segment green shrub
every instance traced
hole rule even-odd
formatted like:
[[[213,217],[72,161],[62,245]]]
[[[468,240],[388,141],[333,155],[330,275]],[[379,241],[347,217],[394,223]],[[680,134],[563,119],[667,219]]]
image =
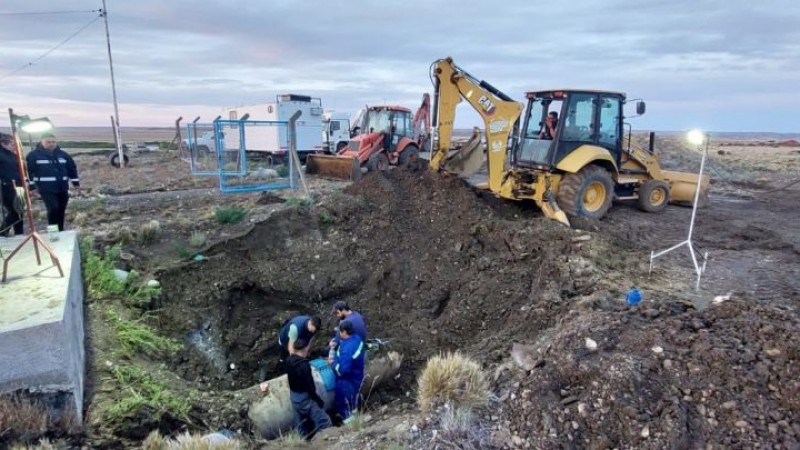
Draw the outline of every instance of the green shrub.
[[[176,394],[167,389],[164,385],[156,381],[149,372],[134,366],[115,366],[112,371],[114,378],[119,386],[119,389],[124,395],[102,410],[102,414],[105,420],[113,421],[135,416],[142,412],[158,420],[166,413],[176,418],[186,420],[191,409],[191,401],[189,396]]]
[[[116,341],[118,348],[118,352],[120,356],[129,359],[138,354],[144,354],[150,356],[162,356],[171,354],[181,349],[182,347],[181,343],[173,339],[157,335],[152,328],[142,323],[123,319],[114,311],[109,309],[106,313],[107,318],[111,323],[114,328]]]
[[[114,272],[114,266],[121,252],[121,245],[115,245],[105,251],[105,255],[101,256],[93,249],[94,240],[88,236],[81,241],[81,252],[83,259],[83,265],[82,269],[84,277],[90,297],[97,299],[101,299],[114,295],[119,295],[124,293],[127,285],[117,277]]]
[[[246,209],[235,205],[233,206],[223,206],[215,208],[214,214],[216,221],[221,224],[233,224],[239,222],[246,217],[249,211]]]
[[[283,165],[275,167],[275,169],[279,177],[287,177],[289,174],[289,167],[286,165]]]
[[[302,207],[306,207],[311,205],[312,203],[311,199],[305,198],[294,197],[286,200],[285,205],[291,207],[295,207],[297,206]]]
[[[326,210],[323,210],[320,214],[319,219],[321,224],[326,225],[331,225],[335,223],[335,220],[331,213]]]

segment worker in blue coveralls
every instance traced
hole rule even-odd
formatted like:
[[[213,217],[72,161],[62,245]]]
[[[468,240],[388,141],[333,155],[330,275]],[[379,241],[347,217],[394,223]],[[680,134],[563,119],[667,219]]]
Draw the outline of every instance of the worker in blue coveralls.
[[[365,320],[361,314],[357,311],[352,310],[347,302],[343,301],[337,301],[332,308],[332,313],[336,316],[340,323],[345,320],[352,322],[354,329],[354,333],[358,335],[363,343],[367,344],[367,329]],[[340,340],[337,326],[335,335],[329,344],[330,349],[328,362],[331,363],[335,354],[335,351],[339,344]]]
[[[339,326],[340,341],[332,365],[336,376],[334,410],[335,414],[345,423],[349,423],[352,413],[358,409],[359,393],[364,376],[364,368],[366,350],[365,344],[355,332],[353,323],[345,319]]]

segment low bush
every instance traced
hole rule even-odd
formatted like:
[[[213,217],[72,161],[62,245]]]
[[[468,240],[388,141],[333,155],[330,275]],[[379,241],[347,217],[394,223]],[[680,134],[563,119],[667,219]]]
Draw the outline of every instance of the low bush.
[[[489,386],[481,366],[470,358],[456,352],[432,357],[428,361],[418,380],[418,405],[423,412],[430,412],[438,406],[445,404],[458,408],[465,407],[470,408],[483,406],[488,402],[489,392]]]
[[[216,221],[221,224],[231,224],[238,223],[246,217],[249,211],[246,209],[236,205],[232,206],[225,206],[217,207],[214,211],[214,216]]]
[[[153,329],[142,323],[123,319],[114,311],[110,309],[106,311],[106,317],[110,322],[114,329],[119,356],[130,359],[139,354],[143,354],[149,356],[162,356],[169,355],[181,349],[182,345],[177,341],[173,339],[161,336],[155,333]]]

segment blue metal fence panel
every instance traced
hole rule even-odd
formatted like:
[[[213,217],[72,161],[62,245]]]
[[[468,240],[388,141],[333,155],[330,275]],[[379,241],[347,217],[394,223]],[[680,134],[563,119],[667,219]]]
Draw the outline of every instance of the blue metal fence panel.
[[[296,189],[298,185],[298,168],[285,150],[288,146],[287,121],[261,121],[217,120],[215,124],[216,145],[219,162],[220,189],[222,193],[252,192],[281,189]]]

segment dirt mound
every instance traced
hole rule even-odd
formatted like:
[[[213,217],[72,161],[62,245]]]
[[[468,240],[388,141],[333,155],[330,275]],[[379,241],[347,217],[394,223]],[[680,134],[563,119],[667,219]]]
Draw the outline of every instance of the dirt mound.
[[[455,348],[478,358],[488,368],[506,362],[513,342],[532,346],[529,371],[496,372],[494,391],[503,400],[487,419],[513,432],[512,442],[537,448],[575,447],[604,448],[618,447],[683,448],[718,442],[728,447],[745,447],[748,442],[771,442],[790,447],[798,437],[798,318],[795,310],[731,300],[699,313],[671,297],[677,286],[648,292],[647,305],[633,310],[624,309],[624,290],[634,282],[633,274],[647,272],[647,260],[633,237],[648,227],[619,227],[612,221],[583,227],[602,231],[592,234],[565,228],[536,214],[517,219],[517,207],[485,200],[461,180],[428,173],[397,170],[384,174],[371,174],[345,190],[324,195],[315,207],[287,207],[254,225],[251,231],[210,248],[206,260],[160,273],[163,289],[158,318],[161,330],[190,344],[172,368],[202,389],[240,389],[276,375],[277,333],[282,322],[296,312],[320,314],[327,330],[335,326],[328,310],[335,300],[345,300],[365,315],[371,336],[385,338],[407,361],[397,381],[372,393],[372,401],[408,399],[420,366],[431,356]],[[731,229],[726,240],[784,247],[776,237],[756,228]],[[324,353],[327,331],[315,344],[315,351]]]
[[[779,142],[777,145],[780,147],[800,147],[800,142],[796,141],[798,140],[790,139],[792,140],[787,140]]]
[[[533,448],[697,448],[716,443],[725,448],[751,448],[756,442],[774,444],[769,448],[796,448],[800,439],[800,368],[800,339],[797,310],[789,307],[767,306],[736,299],[709,308],[705,312],[682,311],[680,305],[667,304],[657,308],[615,312],[596,312],[580,317],[565,318],[562,325],[529,352],[541,359],[530,372],[519,372],[499,385],[514,394],[502,407],[501,415],[518,439],[527,440]],[[592,351],[588,338],[597,344]]]
[[[592,283],[581,283],[583,274],[570,272],[567,262],[575,247],[569,231],[546,219],[514,221],[500,218],[463,181],[422,172],[393,171],[388,174],[371,174],[341,194],[331,194],[316,208],[288,208],[259,223],[246,235],[218,245],[206,253],[210,260],[171,270],[161,275],[164,288],[160,319],[167,332],[190,341],[192,347],[179,364],[180,374],[213,387],[230,389],[243,387],[275,374],[276,336],[280,323],[296,311],[320,314],[333,327],[330,304],[344,298],[366,316],[372,336],[390,339],[392,346],[406,356],[408,374],[438,351],[462,348],[481,355],[485,362],[499,362],[505,355],[509,337],[534,338],[540,329],[550,327],[574,296],[592,291]],[[413,377],[406,377],[400,388],[412,385]]]

